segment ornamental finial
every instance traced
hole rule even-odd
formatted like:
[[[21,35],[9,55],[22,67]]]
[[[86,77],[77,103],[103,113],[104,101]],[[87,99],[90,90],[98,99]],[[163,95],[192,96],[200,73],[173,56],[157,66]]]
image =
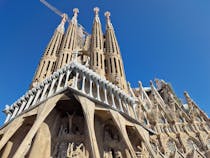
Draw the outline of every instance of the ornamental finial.
[[[66,22],[68,18],[67,13],[66,15],[65,13],[61,15],[62,19],[62,21],[60,22],[65,23]]]
[[[98,7],[96,7],[93,9],[95,13],[95,15],[99,15],[98,14],[100,10]]]
[[[77,22],[77,18],[79,11],[79,9],[78,8],[74,8],[73,11],[74,15],[71,21],[72,21],[72,23],[76,24]]]
[[[106,11],[105,14],[104,14],[107,19],[107,20],[111,18],[110,17],[111,13],[108,11]]]
[[[77,16],[79,12],[79,9],[78,8],[74,8],[73,10],[74,14],[74,16]]]

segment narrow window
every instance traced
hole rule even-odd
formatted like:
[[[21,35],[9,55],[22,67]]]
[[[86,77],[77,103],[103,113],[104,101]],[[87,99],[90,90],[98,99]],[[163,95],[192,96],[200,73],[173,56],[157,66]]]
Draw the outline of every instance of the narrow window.
[[[45,61],[44,61],[40,72],[39,77],[41,76],[43,69],[45,65]]]
[[[63,61],[64,55],[63,53],[60,65],[60,69],[61,68]]]
[[[55,67],[55,63],[54,61],[51,68],[51,72],[53,72]]]
[[[96,66],[98,66],[98,51],[96,54]]]
[[[115,57],[114,59],[115,71],[117,73],[118,73],[117,69],[117,65]]]
[[[112,61],[110,57],[110,64],[111,74],[112,72]]]
[[[67,64],[68,60],[69,54],[67,54],[66,61]]]
[[[101,65],[101,69],[103,69],[103,63],[102,58],[102,54],[100,54]]]
[[[46,71],[48,71],[50,65],[50,61],[48,61],[48,65],[47,66]]]
[[[107,74],[107,60],[105,58],[104,63],[105,74],[106,72]]]
[[[120,70],[120,74],[122,77],[122,68],[121,67],[120,60],[118,60]]]

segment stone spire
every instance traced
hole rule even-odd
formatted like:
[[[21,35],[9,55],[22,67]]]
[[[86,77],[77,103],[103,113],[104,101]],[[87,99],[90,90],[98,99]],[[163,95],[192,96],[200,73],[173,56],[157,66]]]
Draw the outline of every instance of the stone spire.
[[[104,61],[103,42],[104,44],[103,34],[101,26],[101,23],[99,17],[99,8],[96,7],[94,8],[95,16],[93,23],[92,32],[91,40],[90,57],[90,63],[91,69],[92,69],[96,72],[101,76],[105,76]]]
[[[63,14],[63,17],[61,22],[56,29],[43,55],[42,59],[41,59],[38,67],[34,76],[31,87],[33,87],[38,83],[42,81],[47,77],[51,75],[55,70],[55,68],[57,57],[58,52],[60,48],[61,43],[65,29],[64,27],[67,17],[67,15],[65,14]]]
[[[186,100],[189,107],[192,107],[192,102],[193,102],[189,95],[187,91],[184,91],[184,95]]]
[[[114,29],[111,22],[110,17],[110,12],[105,12],[106,20],[106,24],[105,43],[105,64],[106,76],[108,80],[109,80],[120,87],[121,88],[127,91],[127,87],[126,80],[123,63],[122,58],[120,52],[119,46],[115,35]]]
[[[57,62],[57,66],[56,67],[57,69],[61,68],[68,63],[69,63],[72,57],[72,53],[77,50],[78,46],[77,41],[77,30],[78,26],[77,19],[79,11],[77,8],[74,8],[73,11],[74,14],[70,22],[66,33],[62,42],[61,50],[61,54],[60,52]]]

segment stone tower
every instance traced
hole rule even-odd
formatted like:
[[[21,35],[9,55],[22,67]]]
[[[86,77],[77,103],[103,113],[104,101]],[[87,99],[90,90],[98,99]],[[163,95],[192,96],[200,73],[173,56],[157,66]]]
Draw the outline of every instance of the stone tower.
[[[106,24],[105,43],[105,59],[106,75],[108,80],[122,88],[122,89],[127,90],[127,85],[126,80],[123,63],[119,47],[115,34],[113,26],[111,22],[110,16],[110,12],[106,12],[105,14],[106,18]]]
[[[72,53],[75,51],[78,51],[77,38],[77,29],[78,25],[77,22],[77,18],[79,11],[76,7],[73,11],[74,13],[73,17],[70,22],[66,33],[62,42],[62,44],[59,56],[57,60],[57,64],[56,68],[59,69],[63,67],[65,65],[69,63],[72,57]]]
[[[106,11],[106,30],[105,35],[103,35],[99,18],[99,8],[94,9],[95,14],[92,31],[92,35],[90,35],[84,30],[79,29],[80,25],[77,22],[78,9],[74,9],[74,17],[70,20],[64,15],[62,21],[56,30],[41,60],[33,81],[33,86],[23,96],[18,99],[11,105],[7,105],[3,111],[6,115],[6,119],[0,130],[0,157],[3,158],[108,158],[210,158],[210,122],[208,117],[191,98],[187,92],[184,93],[186,99],[186,103],[182,103],[173,90],[170,84],[162,80],[155,79],[155,85],[151,80],[149,86],[144,88],[140,81],[139,86],[132,88],[129,84],[127,85],[120,51],[110,19],[110,13]],[[66,32],[64,34],[64,24],[67,19],[70,23]]]
[[[64,26],[67,18],[65,14],[64,13],[62,21],[56,29],[47,47],[39,64],[34,77],[33,80],[31,87],[34,87],[38,84],[36,83],[42,82],[45,78],[50,76],[55,70],[56,62],[61,43],[65,29]]]
[[[99,17],[99,8],[95,7],[97,8],[94,8],[95,16],[92,29],[91,43],[90,50],[90,68],[94,70],[96,72],[101,76],[105,76],[104,56],[104,41],[102,29],[101,24]]]

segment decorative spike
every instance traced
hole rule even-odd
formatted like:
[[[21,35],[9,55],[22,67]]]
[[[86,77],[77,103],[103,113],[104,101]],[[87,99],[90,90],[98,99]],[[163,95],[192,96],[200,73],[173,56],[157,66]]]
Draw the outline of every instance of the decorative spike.
[[[77,19],[79,11],[79,9],[78,8],[74,8],[73,11],[74,14],[72,20],[71,21],[72,23],[77,24]]]
[[[67,15],[63,13],[61,22],[56,29],[47,47],[36,71],[31,85],[30,88],[32,88],[36,86],[46,78],[52,74],[55,70],[55,66],[57,61],[57,54],[59,51],[64,32],[65,32],[65,26],[64,28],[65,23],[67,20]]]
[[[98,7],[95,7],[94,9],[95,15],[99,15],[98,14],[100,10]]]
[[[106,11],[104,15],[105,15],[107,22],[107,28],[109,28],[113,29],[113,26],[112,26],[110,18],[111,14],[109,11]]]
[[[101,25],[100,20],[98,15],[99,13],[99,9],[100,8],[96,7],[92,10],[95,12],[95,17],[93,23],[92,31],[91,42],[90,60],[90,65],[91,69],[99,74],[104,77],[105,77],[104,59],[104,50],[103,52],[104,47],[103,45],[104,43],[103,34]]]
[[[107,72],[106,76],[108,80],[125,90],[127,92],[129,91],[128,86],[126,82],[126,77],[124,72],[124,68],[122,58],[121,56],[119,47],[116,36],[115,35],[114,29],[111,22],[110,17],[111,13],[107,11],[106,13],[105,11],[106,23],[105,44],[106,46],[105,51],[106,49],[105,56],[105,60],[107,64]]]
[[[73,10],[74,14],[74,16],[77,16],[79,12],[79,9],[78,8],[74,8]]]
[[[58,31],[62,33],[66,32],[65,31],[65,27],[64,27],[66,22],[68,18],[67,14],[63,14],[62,17],[61,23],[58,25],[57,30]]]

